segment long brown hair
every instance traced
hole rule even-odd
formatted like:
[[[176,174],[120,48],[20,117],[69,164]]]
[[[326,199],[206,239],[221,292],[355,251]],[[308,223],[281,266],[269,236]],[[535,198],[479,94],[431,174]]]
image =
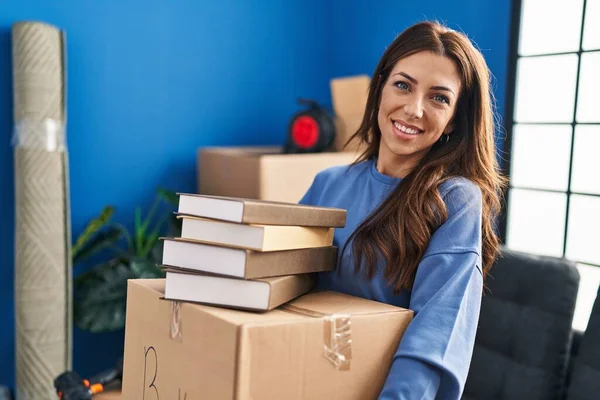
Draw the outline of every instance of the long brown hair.
[[[347,142],[359,139],[365,146],[365,150],[354,163],[377,158],[381,137],[381,132],[378,125],[378,113],[382,89],[396,63],[401,59],[421,51],[430,51],[449,58],[456,64],[461,78],[461,89],[454,117],[454,130],[448,143],[435,143],[430,150],[390,194],[386,200],[351,234],[346,244],[352,241],[356,272],[360,271],[363,257],[366,261],[365,272],[372,279],[378,255],[383,255],[386,261],[385,276],[397,292],[403,289],[411,290],[418,265],[426,249],[432,233],[447,219],[447,209],[438,189],[439,185],[453,177],[463,176],[475,183],[481,189],[483,206],[482,231],[482,270],[485,278],[499,252],[499,240],[494,231],[494,222],[500,211],[502,191],[506,183],[505,178],[500,175],[494,147],[494,97],[490,90],[490,73],[483,57],[467,37],[436,22],[421,22],[410,27],[397,37],[385,51],[374,72],[370,85],[365,113],[360,128]]]

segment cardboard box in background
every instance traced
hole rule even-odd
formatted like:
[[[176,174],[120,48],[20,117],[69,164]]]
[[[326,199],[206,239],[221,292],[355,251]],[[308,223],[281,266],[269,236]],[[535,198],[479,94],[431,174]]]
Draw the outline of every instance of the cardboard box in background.
[[[139,280],[128,281],[123,387],[123,399],[244,399],[311,400],[328,399],[363,400],[376,399],[386,379],[393,357],[401,338],[413,315],[412,311],[381,303],[333,292],[315,292],[302,296],[282,307],[266,313],[254,313],[189,303],[177,303],[162,299],[165,283],[164,279]],[[349,319],[337,318],[337,333],[345,333],[351,346],[341,346],[338,353],[346,356],[349,362],[338,366],[327,357],[325,343],[331,348],[332,326],[327,317],[336,313]]]
[[[198,150],[197,158],[197,187],[200,194],[249,198],[296,203],[300,200],[312,183],[317,173],[331,166],[351,164],[359,155],[351,152],[333,152],[290,154],[282,154],[282,147],[205,147]]]
[[[344,145],[348,140],[358,129],[362,121],[367,101],[370,82],[369,76],[365,75],[354,76],[332,79],[330,83],[330,87],[332,98],[333,109],[335,114],[336,136],[334,143],[335,150],[342,151],[361,152],[364,148],[359,142],[354,140],[344,148]]]

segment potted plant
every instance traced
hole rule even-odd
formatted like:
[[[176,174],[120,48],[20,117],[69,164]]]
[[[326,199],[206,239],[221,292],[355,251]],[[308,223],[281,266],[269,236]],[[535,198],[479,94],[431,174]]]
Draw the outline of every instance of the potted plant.
[[[76,269],[83,261],[100,259],[88,270],[75,276],[73,281],[74,299],[74,313],[73,317],[75,325],[84,330],[97,333],[124,329],[125,319],[127,284],[127,279],[148,278],[162,278],[164,274],[159,266],[162,256],[161,236],[179,236],[181,228],[179,221],[173,213],[172,207],[178,204],[178,195],[165,189],[158,189],[149,212],[143,217],[141,207],[136,207],[133,231],[131,233],[122,225],[112,221],[115,208],[107,205],[98,216],[89,222],[76,240],[72,248],[73,265]],[[168,209],[160,211],[166,205]]]

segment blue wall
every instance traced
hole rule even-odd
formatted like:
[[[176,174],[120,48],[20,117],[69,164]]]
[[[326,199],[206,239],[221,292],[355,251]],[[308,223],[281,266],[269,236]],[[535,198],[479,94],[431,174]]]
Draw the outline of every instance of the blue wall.
[[[157,185],[183,191],[195,191],[195,157],[197,148],[204,145],[279,144],[284,143],[288,118],[298,110],[297,96],[311,97],[326,104],[330,104],[329,81],[330,77],[372,72],[386,45],[403,29],[412,23],[425,18],[437,18],[468,33],[483,50],[497,81],[497,97],[503,105],[508,45],[509,0],[488,3],[473,0],[435,1],[423,4],[392,1],[290,0],[232,1],[148,1],[104,2],[21,0],[17,2],[0,2],[0,133],[0,290],[0,384],[14,385],[13,239],[14,221],[13,160],[10,138],[13,125],[10,40],[10,24],[22,20],[40,20],[57,25],[67,32],[68,62],[68,145],[69,149],[73,235],[79,234],[84,224],[106,204],[118,206],[117,220],[129,225],[135,205],[148,205]],[[122,351],[122,332],[98,337],[75,330],[74,368],[85,376],[109,366]],[[99,343],[108,344],[112,350],[96,354]]]

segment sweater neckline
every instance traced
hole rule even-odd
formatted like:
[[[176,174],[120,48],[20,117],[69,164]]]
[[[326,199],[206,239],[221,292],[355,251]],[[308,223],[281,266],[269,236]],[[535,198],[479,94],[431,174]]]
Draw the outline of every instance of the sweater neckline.
[[[399,183],[402,179],[402,178],[393,177],[393,176],[386,175],[378,171],[376,166],[377,162],[377,158],[372,158],[371,161],[370,170],[372,177],[378,181],[383,183],[387,185],[394,185]]]

